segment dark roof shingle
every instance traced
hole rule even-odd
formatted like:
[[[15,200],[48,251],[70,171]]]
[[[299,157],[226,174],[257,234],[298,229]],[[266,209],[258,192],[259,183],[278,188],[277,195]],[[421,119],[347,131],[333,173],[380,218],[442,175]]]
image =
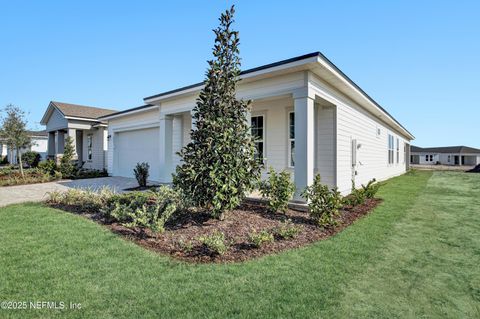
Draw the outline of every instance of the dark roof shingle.
[[[97,119],[104,116],[117,112],[116,110],[107,109],[95,107],[86,106],[60,102],[54,101],[50,102],[65,116],[76,117],[90,119]]]

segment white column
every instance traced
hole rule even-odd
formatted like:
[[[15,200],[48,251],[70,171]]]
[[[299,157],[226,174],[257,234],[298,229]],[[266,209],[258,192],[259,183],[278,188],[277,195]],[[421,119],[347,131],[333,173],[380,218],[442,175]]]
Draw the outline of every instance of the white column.
[[[160,182],[167,183],[172,182],[172,154],[172,117],[164,114],[160,114],[159,138],[160,148],[160,158],[159,167],[160,171],[159,174]]]
[[[308,186],[312,184],[314,177],[314,165],[315,155],[314,134],[315,130],[314,103],[314,99],[308,96],[294,98],[295,126],[295,158],[294,179],[297,190],[295,196],[295,200],[303,200],[300,195],[307,185]]]

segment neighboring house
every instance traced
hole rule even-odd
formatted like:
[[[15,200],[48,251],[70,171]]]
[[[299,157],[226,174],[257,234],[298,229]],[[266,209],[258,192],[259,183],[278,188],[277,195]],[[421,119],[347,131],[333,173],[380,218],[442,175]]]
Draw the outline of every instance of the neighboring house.
[[[480,164],[480,149],[473,148],[465,146],[438,147],[424,148],[411,146],[411,153],[410,160],[411,164],[430,165],[438,164],[447,165],[461,165],[472,166]]]
[[[331,186],[337,186],[343,194],[350,193],[353,178],[357,186],[372,179],[383,180],[405,173],[409,164],[409,142],[415,137],[323,55],[317,52],[243,71],[237,90],[237,98],[252,99],[251,121],[253,134],[259,138],[257,145],[258,152],[264,156],[265,169],[287,170],[291,172],[298,191],[312,183],[315,174],[321,174],[323,182]],[[176,152],[190,141],[190,133],[193,126],[191,114],[203,82],[144,98],[146,105],[107,115],[99,119],[108,121],[109,138],[108,157],[108,170],[111,175],[132,177],[136,162],[148,162],[150,166],[150,179],[161,182],[171,182],[175,167],[181,163]]]
[[[90,169],[102,170],[106,168],[105,156],[107,149],[107,122],[99,119],[99,117],[114,113],[117,111],[106,109],[51,101],[41,121],[41,125],[46,125],[46,131],[48,134],[48,144],[47,157],[58,161],[64,153],[65,140],[68,136],[72,137],[75,148],[75,157],[83,166],[83,168]]]
[[[41,160],[46,159],[47,145],[47,134],[44,130],[42,131],[28,131],[28,134],[31,138],[31,145],[28,147],[21,150],[22,154],[28,151],[35,151],[41,155]],[[0,158],[3,158],[3,156],[6,156],[9,163],[14,164],[18,164],[17,154],[16,150],[10,148],[5,144],[0,141]]]
[[[7,145],[3,143],[2,142],[0,139],[0,162],[2,162],[2,161],[6,156],[7,158],[8,149]]]

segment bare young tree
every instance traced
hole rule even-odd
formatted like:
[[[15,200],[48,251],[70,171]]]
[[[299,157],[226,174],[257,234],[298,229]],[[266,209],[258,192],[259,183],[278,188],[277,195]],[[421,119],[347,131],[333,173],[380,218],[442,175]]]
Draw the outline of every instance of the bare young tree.
[[[15,150],[16,152],[22,177],[24,176],[21,150],[31,145],[31,138],[28,133],[26,128],[27,126],[27,122],[24,111],[20,108],[12,104],[8,104],[4,109],[2,113],[0,132],[0,138],[5,141],[9,148]]]

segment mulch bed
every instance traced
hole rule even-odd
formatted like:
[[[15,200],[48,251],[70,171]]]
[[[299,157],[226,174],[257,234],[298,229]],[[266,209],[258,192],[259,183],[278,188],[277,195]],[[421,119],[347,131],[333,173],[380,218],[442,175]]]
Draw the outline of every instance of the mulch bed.
[[[324,239],[334,235],[350,225],[356,220],[367,214],[380,203],[381,199],[368,199],[365,204],[353,207],[345,207],[338,218],[336,227],[325,229],[320,228],[314,224],[307,213],[289,209],[286,214],[269,213],[264,205],[246,203],[237,209],[229,213],[223,221],[212,219],[204,212],[196,212],[182,215],[167,224],[166,231],[157,235],[144,231],[127,228],[117,223],[105,224],[110,230],[150,250],[171,256],[188,262],[203,263],[217,262],[215,263],[239,262],[307,245],[316,241]],[[254,230],[258,232],[264,230],[273,231],[276,227],[281,226],[284,219],[290,219],[295,226],[299,228],[299,232],[294,238],[288,239],[275,238],[274,242],[266,244],[256,249],[249,241],[249,234]],[[201,236],[213,234],[214,230],[224,232],[226,240],[229,244],[229,249],[225,254],[219,255],[212,253],[201,244],[198,239]],[[88,217],[103,223],[96,215],[84,214]],[[67,207],[56,207],[78,213],[80,213]],[[192,249],[185,249],[187,242]]]

